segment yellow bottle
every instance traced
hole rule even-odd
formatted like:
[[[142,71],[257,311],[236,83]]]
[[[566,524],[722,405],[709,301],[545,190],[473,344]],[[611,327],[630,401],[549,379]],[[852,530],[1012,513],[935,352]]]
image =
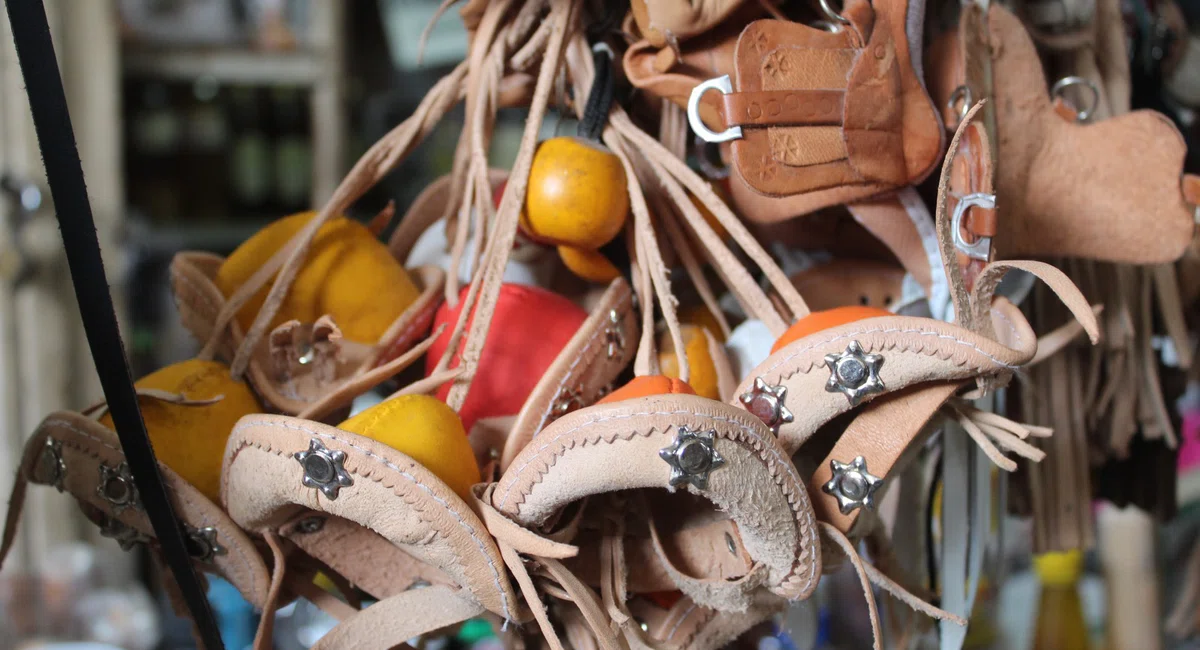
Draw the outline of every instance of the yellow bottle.
[[[1041,582],[1041,594],[1037,610],[1038,615],[1032,650],[1087,650],[1089,637],[1078,589],[1078,583],[1082,572],[1083,554],[1078,549],[1064,552],[1050,552],[1035,557],[1035,568]]]

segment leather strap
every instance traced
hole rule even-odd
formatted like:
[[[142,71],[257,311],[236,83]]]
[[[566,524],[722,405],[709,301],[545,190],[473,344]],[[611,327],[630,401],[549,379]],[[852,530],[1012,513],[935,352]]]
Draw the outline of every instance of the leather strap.
[[[444,586],[432,586],[406,591],[378,602],[336,626],[313,646],[313,650],[338,650],[346,648],[387,650],[397,647],[399,642],[436,630],[451,626],[483,613],[484,609],[479,603],[469,598],[460,590]]]
[[[74,288],[90,350],[123,447],[146,513],[160,542],[165,559],[189,609],[204,645],[210,650],[223,648],[216,622],[187,550],[181,524],[172,505],[143,420],[118,326],[64,90],[43,1],[6,3],[19,63],[23,77]]]
[[[845,94],[843,90],[800,89],[790,90],[736,92],[721,95],[724,118],[728,126],[834,126],[842,123]]]

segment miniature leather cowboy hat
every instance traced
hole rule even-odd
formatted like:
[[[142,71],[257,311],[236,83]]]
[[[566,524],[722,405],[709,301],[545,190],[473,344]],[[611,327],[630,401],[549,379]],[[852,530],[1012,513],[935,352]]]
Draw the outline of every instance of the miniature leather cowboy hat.
[[[295,245],[294,237],[315,214],[306,212],[273,223],[246,242],[227,259],[207,253],[185,252],[177,255],[171,265],[172,282],[183,324],[200,340],[229,359],[245,359],[247,376],[264,401],[273,409],[292,414],[320,406],[321,401],[346,380],[387,365],[427,333],[445,275],[432,266],[418,269],[410,275],[368,228],[344,218],[333,218],[316,232],[311,249],[270,323],[266,340],[247,351],[245,334],[262,307],[270,277],[263,262]],[[234,314],[229,314],[230,297],[243,296],[253,288],[247,303]],[[222,329],[223,320],[234,316]]]
[[[950,148],[939,188],[937,227],[957,323],[946,323],[932,319],[902,316],[866,307],[845,307],[812,314],[793,325],[776,343],[772,353],[741,384],[738,401],[778,432],[780,445],[789,456],[804,451],[806,445],[828,422],[865,404],[817,466],[808,486],[819,518],[845,532],[851,531],[862,507],[873,507],[875,494],[915,442],[931,417],[957,392],[974,381],[985,389],[1005,383],[1018,369],[1034,361],[1039,341],[1020,311],[1006,299],[993,296],[996,286],[1007,271],[1017,268],[1031,273],[1050,285],[1095,343],[1099,335],[1094,313],[1076,287],[1057,268],[1037,262],[992,262],[974,278],[966,277],[956,255],[947,212],[950,176],[961,139],[978,110],[978,105],[966,116]],[[953,407],[967,430],[997,464],[1014,468],[996,449],[996,444],[1029,457],[1039,454],[1020,439],[1030,434],[1028,428],[977,412],[964,404]]]
[[[187,544],[197,569],[226,578],[253,606],[261,608],[269,601],[270,581],[263,555],[249,537],[220,507],[217,492],[226,437],[239,417],[261,410],[252,391],[242,382],[230,378],[227,366],[211,361],[191,360],[170,366],[139,380],[136,384],[144,418],[175,513],[184,524]],[[64,411],[49,414],[26,443],[10,501],[0,562],[12,546],[28,482],[51,485],[75,498],[89,519],[101,527],[101,534],[115,539],[125,551],[142,542],[154,549],[156,540],[111,422],[93,407],[86,414]]]
[[[695,87],[689,102],[689,122],[701,139],[731,143],[729,161],[740,182],[731,183],[732,201],[746,219],[761,222],[777,221],[892,191],[924,179],[937,165],[944,137],[938,116],[923,86],[920,73],[921,27],[922,5],[901,0],[872,3],[857,0],[846,4],[836,32],[782,20],[753,21],[740,35],[734,55],[734,77],[712,79]],[[702,121],[697,107],[711,89],[719,92],[723,130],[715,131]]]
[[[303,561],[285,558],[285,548],[296,548],[340,578],[380,601],[360,611],[337,600],[320,602],[343,621],[320,647],[391,647],[415,636],[489,612],[508,620],[528,621],[528,613],[514,594],[498,550],[483,524],[463,499],[480,474],[458,416],[442,402],[424,395],[410,394],[391,398],[364,411],[335,427],[288,416],[254,415],[243,418],[234,429],[226,450],[222,492],[232,517],[252,533],[263,535],[276,550],[281,564],[303,565]]]
[[[1007,256],[1067,256],[1134,264],[1163,263],[1179,258],[1191,240],[1194,226],[1193,210],[1200,188],[1192,176],[1182,174],[1186,146],[1177,129],[1166,117],[1149,110],[1140,110],[1082,125],[1058,112],[1048,93],[1037,50],[1018,18],[1003,7],[990,7],[987,22],[990,41],[1004,46],[992,48],[993,89],[999,154],[1005,162],[996,172],[995,199],[1004,211],[1005,225],[996,232],[997,244]],[[932,92],[945,106],[964,81],[961,34],[953,30],[938,41],[933,49],[930,85]]]

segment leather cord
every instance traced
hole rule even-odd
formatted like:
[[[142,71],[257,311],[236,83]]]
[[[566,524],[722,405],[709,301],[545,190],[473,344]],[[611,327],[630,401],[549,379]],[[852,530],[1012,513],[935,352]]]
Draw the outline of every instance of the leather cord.
[[[203,589],[186,548],[182,526],[172,507],[145,427],[117,323],[62,82],[42,0],[10,0],[5,2],[33,116],[34,124],[64,244],[65,251],[89,346],[126,460],[165,559],[193,619],[201,641],[208,650],[224,649],[220,635]]]

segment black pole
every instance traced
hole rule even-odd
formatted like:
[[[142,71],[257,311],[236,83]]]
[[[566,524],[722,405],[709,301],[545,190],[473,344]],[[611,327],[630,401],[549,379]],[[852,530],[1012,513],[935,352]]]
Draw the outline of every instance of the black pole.
[[[220,635],[199,578],[194,571],[181,526],[168,497],[142,417],[123,346],[104,268],[60,73],[42,0],[6,0],[7,10],[65,250],[91,353],[116,430],[146,513],[160,545],[162,553],[195,622],[199,637],[208,650],[223,650]]]

